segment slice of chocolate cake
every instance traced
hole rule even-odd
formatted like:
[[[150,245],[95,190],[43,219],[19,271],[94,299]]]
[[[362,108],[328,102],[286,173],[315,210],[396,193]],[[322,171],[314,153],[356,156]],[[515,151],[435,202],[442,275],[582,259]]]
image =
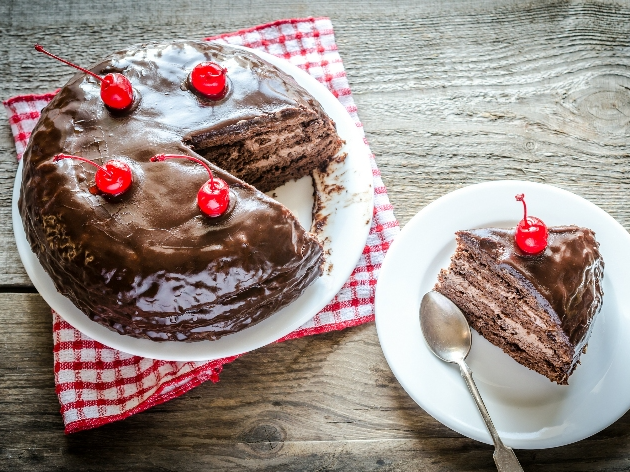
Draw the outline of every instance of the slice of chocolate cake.
[[[473,328],[493,344],[501,348],[518,362],[560,384],[567,385],[569,377],[579,362],[580,355],[586,348],[595,317],[601,307],[603,294],[602,285],[604,263],[592,230],[575,226],[548,227],[548,243],[544,251],[535,255],[524,253],[515,242],[515,230],[490,228],[456,232],[457,247],[448,270],[441,270],[435,290],[450,298],[462,311]]]

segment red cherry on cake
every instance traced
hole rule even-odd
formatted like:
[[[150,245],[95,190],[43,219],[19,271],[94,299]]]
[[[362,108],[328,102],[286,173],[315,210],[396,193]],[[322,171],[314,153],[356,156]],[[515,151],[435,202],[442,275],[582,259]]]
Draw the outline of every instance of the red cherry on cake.
[[[110,73],[103,78],[101,84],[101,90],[100,94],[103,101],[107,106],[116,110],[125,110],[131,106],[134,100],[134,95],[132,86],[129,80],[123,75],[119,73]]]
[[[211,62],[204,62],[195,66],[192,71],[189,78],[191,84],[194,89],[203,96],[212,100],[219,100],[223,98],[227,92],[227,71],[217,63]]]
[[[158,162],[170,159],[188,159],[198,163],[205,167],[209,174],[210,179],[202,185],[197,195],[197,202],[199,207],[203,213],[210,217],[218,217],[225,213],[229,206],[230,200],[228,184],[222,179],[214,177],[212,172],[208,165],[203,161],[195,157],[183,155],[160,154],[152,157],[149,161],[154,162]]]
[[[119,160],[110,160],[101,166],[90,160],[81,157],[64,154],[59,154],[53,157],[53,163],[67,158],[79,160],[94,165],[98,169],[95,176],[96,187],[103,193],[112,196],[118,196],[125,192],[131,185],[133,180],[131,168],[126,163]]]
[[[101,84],[101,90],[100,92],[101,98],[107,107],[115,110],[122,111],[130,108],[134,100],[134,95],[133,88],[129,80],[123,75],[119,73],[110,73],[103,77],[59,57],[47,51],[37,43],[35,46],[36,50],[56,59],[63,63],[82,71],[97,79]]]
[[[547,246],[548,234],[547,228],[543,221],[535,217],[527,217],[527,209],[523,193],[515,196],[515,199],[523,203],[524,213],[524,218],[517,224],[515,235],[515,241],[519,248],[524,252],[530,254],[537,254],[545,250]]]

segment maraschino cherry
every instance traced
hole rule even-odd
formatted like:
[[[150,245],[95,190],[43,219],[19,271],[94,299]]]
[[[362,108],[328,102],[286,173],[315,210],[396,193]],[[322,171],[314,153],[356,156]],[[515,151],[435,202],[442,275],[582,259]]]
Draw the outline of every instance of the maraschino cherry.
[[[126,163],[119,160],[111,160],[107,162],[102,166],[94,162],[82,157],[64,154],[57,154],[53,159],[53,163],[67,158],[79,160],[91,164],[98,168],[95,177],[96,188],[103,193],[112,196],[118,196],[125,192],[131,185],[133,180],[131,168]]]
[[[101,90],[100,94],[103,101],[107,107],[115,110],[122,111],[130,108],[134,100],[134,94],[132,86],[129,80],[123,75],[119,73],[110,73],[102,77],[90,71],[63,59],[47,51],[37,43],[35,47],[36,50],[45,54],[86,73],[97,79],[101,84]]]
[[[547,246],[548,234],[547,228],[543,221],[538,218],[532,216],[528,217],[524,194],[518,194],[515,198],[523,203],[524,212],[524,216],[517,226],[515,234],[515,240],[519,248],[524,252],[530,254],[537,254],[545,250]]]
[[[199,93],[205,97],[212,100],[219,100],[226,96],[227,90],[227,71],[217,63],[211,62],[204,62],[195,66],[190,74],[189,80],[193,88]]]
[[[150,162],[160,162],[169,159],[189,159],[202,165],[208,171],[210,178],[207,182],[202,185],[197,195],[197,202],[199,207],[203,213],[210,217],[218,217],[225,213],[229,206],[230,200],[228,184],[222,179],[214,177],[212,172],[208,165],[200,159],[191,156],[183,155],[162,154],[151,157]]]

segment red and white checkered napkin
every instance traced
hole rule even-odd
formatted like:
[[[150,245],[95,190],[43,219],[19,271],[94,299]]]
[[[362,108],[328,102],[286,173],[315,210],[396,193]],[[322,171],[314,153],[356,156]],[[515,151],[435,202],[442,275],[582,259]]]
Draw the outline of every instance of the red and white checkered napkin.
[[[178,396],[207,380],[217,382],[223,365],[232,361],[235,357],[205,362],[183,362],[161,361],[135,356],[106,347],[79,332],[53,311],[54,363],[56,388],[67,433],[88,429],[127,417]],[[284,20],[206,39],[240,45],[262,50],[285,59],[306,71],[329,88],[345,107],[360,129],[360,123],[341,59],[337,50],[331,22],[327,17]],[[370,154],[374,181],[374,215],[371,229],[361,257],[350,278],[331,302],[307,323],[279,341],[346,328],[374,320],[374,293],[377,276],[384,256],[399,228],[373,155]],[[22,156],[32,130],[37,122],[41,110],[53,97],[55,93],[14,97],[4,102],[15,139],[18,159]]]

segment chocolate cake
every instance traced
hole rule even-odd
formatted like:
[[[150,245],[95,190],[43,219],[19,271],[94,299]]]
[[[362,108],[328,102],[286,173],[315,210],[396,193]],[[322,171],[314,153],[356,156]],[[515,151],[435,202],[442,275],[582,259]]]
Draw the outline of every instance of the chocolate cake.
[[[490,228],[456,232],[457,248],[448,269],[441,271],[435,290],[450,298],[462,311],[473,328],[493,344],[501,348],[518,362],[560,384],[568,384],[568,378],[577,366],[581,354],[586,348],[595,317],[601,307],[603,294],[602,285],[604,265],[594,233],[590,229],[573,226],[548,227],[548,241],[546,249],[538,255],[525,254],[515,243],[515,230]]]
[[[56,288],[92,319],[122,334],[156,340],[212,340],[255,324],[292,302],[322,274],[323,252],[321,243],[303,227],[286,207],[261,193],[327,164],[342,146],[333,123],[316,101],[294,79],[252,53],[232,47],[206,42],[179,41],[166,44],[145,44],[117,52],[90,69],[96,74],[123,73],[132,83],[136,100],[130,110],[119,112],[107,108],[99,97],[99,81],[81,72],[73,77],[44,109],[23,157],[23,177],[19,205],[28,241]],[[201,166],[186,160],[150,163],[151,156],[168,153],[206,158],[215,176],[230,184],[230,208],[218,218],[205,217],[196,205],[195,196],[209,176]],[[101,164],[114,157],[130,166],[134,182],[126,193],[116,197],[94,193],[94,166],[76,161],[52,162],[58,153],[80,156]],[[191,90],[187,78],[193,66],[211,60],[227,70],[227,95],[218,101],[208,100]]]

